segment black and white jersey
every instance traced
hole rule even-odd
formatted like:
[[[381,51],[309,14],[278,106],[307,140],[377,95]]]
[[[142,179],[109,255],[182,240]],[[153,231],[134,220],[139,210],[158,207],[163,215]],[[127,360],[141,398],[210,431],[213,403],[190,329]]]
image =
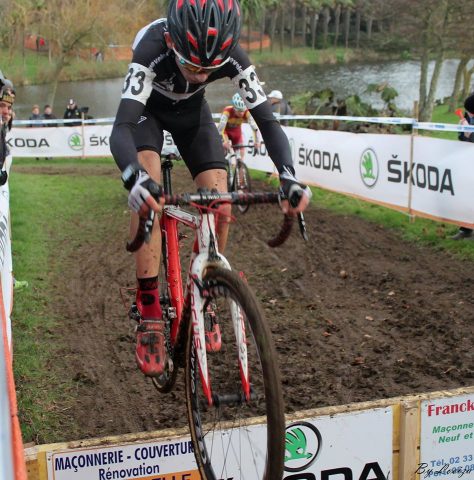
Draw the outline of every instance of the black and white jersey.
[[[167,26],[166,19],[158,19],[139,31],[133,44],[133,56],[122,89],[122,96],[113,130],[120,130],[120,135],[116,131],[111,142],[111,148],[117,163],[122,170],[128,165],[136,160],[136,153],[132,150],[131,131],[145,109],[152,112],[156,109],[164,110],[170,113],[180,110],[181,106],[201,101],[208,84],[225,77],[231,79],[251,113],[259,128],[269,154],[280,172],[284,166],[293,167],[288,140],[274,116],[269,102],[247,54],[239,45],[234,48],[228,61],[220,68],[212,72],[205,83],[195,84],[186,81],[177,64],[174,51],[166,46],[165,35]]]

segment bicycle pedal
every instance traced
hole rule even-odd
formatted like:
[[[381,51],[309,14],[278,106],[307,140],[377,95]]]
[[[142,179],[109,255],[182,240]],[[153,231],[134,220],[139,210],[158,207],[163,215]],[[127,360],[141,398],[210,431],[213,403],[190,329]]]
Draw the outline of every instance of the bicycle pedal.
[[[136,322],[140,322],[141,320],[141,316],[137,306],[136,303],[132,303],[132,304],[129,310],[128,315],[130,319],[136,321]]]

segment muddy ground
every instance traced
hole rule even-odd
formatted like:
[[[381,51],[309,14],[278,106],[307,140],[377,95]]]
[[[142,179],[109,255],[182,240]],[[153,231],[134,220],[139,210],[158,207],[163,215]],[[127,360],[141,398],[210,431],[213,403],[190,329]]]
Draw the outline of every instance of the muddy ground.
[[[311,239],[305,244],[295,230],[284,248],[270,249],[265,243],[278,228],[281,215],[276,207],[257,206],[237,218],[237,224],[232,228],[227,255],[234,267],[243,271],[262,303],[276,342],[283,379],[286,412],[474,385],[474,263],[456,259],[445,253],[407,243],[395,233],[355,217],[337,215],[315,206],[305,213]],[[58,441],[182,426],[186,424],[182,374],[173,393],[161,396],[135,366],[133,323],[128,319],[120,294],[121,287],[134,287],[133,259],[123,250],[128,228],[128,216],[118,211],[109,226],[109,241],[86,242],[70,253],[65,276],[56,280],[57,294],[56,308],[68,335],[62,339],[65,347],[54,361],[54,368],[60,368],[65,379],[72,380],[78,394],[74,405],[56,405],[59,418],[73,418],[76,428],[58,433]],[[189,190],[191,185],[186,175],[176,175],[174,192]]]

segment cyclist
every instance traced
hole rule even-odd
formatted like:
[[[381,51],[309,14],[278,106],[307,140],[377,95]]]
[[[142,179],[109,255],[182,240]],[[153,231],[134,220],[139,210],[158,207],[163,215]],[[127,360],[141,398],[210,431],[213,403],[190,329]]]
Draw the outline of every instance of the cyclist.
[[[242,145],[244,142],[241,125],[244,121],[248,123],[252,129],[255,148],[259,148],[260,144],[258,137],[258,128],[242,98],[239,93],[235,93],[232,99],[232,105],[225,107],[222,113],[218,127],[218,131],[222,135],[224,148],[228,152],[231,146],[238,145],[238,144]],[[242,161],[244,158],[245,148],[240,148],[240,154]]]
[[[170,0],[166,18],[156,20],[139,31],[133,45],[133,57],[125,79],[121,98],[111,136],[111,151],[122,174],[123,185],[129,190],[128,202],[132,211],[131,231],[135,231],[139,215],[146,215],[151,208],[158,213],[164,200],[156,201],[150,193],[160,183],[160,154],[163,143],[163,130],[170,132],[197,186],[225,192],[227,188],[226,167],[222,142],[204,95],[205,87],[218,79],[228,77],[233,81],[257,123],[270,155],[279,171],[281,189],[290,199],[295,199],[297,206],[293,208],[286,199],[281,208],[294,214],[305,209],[310,199],[310,189],[296,180],[288,140],[272,113],[271,108],[248,56],[238,44],[241,25],[241,11],[237,0]],[[149,245],[145,244],[136,254],[137,296],[136,300],[141,319],[137,328],[135,357],[139,367],[146,376],[158,376],[163,372],[167,361],[162,317],[158,289],[158,274],[161,246],[159,226],[156,221]],[[219,247],[222,251],[226,243],[228,230],[228,217],[221,214],[217,229]],[[230,213],[230,205],[221,206],[222,213]]]

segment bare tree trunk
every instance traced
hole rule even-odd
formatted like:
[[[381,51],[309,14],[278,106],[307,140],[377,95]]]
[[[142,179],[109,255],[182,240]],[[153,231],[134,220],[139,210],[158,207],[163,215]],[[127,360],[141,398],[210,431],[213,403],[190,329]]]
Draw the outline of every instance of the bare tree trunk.
[[[280,23],[280,50],[283,51],[284,46],[285,26],[285,14],[284,5],[282,5],[280,10],[281,14]]]
[[[424,107],[424,111],[420,111],[420,121],[430,121],[432,116],[437,86],[443,62],[444,58],[444,51],[440,48],[436,55],[434,71],[433,72],[430,84],[430,88],[427,100]]]
[[[317,32],[317,28],[319,17],[319,13],[315,11],[314,11],[311,18],[311,48],[314,49],[316,48]]]
[[[296,21],[296,5],[294,1],[293,1],[291,5],[290,20],[290,48],[294,48],[295,37]]]
[[[273,51],[274,45],[275,34],[277,19],[278,13],[277,8],[273,9],[271,13],[270,28],[269,34],[270,38],[271,46],[270,44],[271,50],[272,51]]]
[[[247,21],[247,36],[248,52],[250,52],[251,34],[251,18],[252,18],[250,14],[248,14]]]
[[[302,28],[302,41],[303,47],[306,47],[307,45],[307,8],[305,4],[302,9],[302,24],[301,22]]]
[[[419,100],[419,109],[420,113],[424,111],[426,106],[427,98],[427,85],[428,77],[429,55],[429,51],[427,46],[423,48],[423,51],[421,56],[420,73]]]
[[[467,68],[464,70],[463,75],[463,87],[462,98],[465,98],[470,95],[471,91],[471,79],[474,73],[474,67],[468,70]]]
[[[266,10],[264,7],[263,10],[261,14],[260,29],[259,36],[260,44],[259,49],[260,53],[262,53],[263,47],[263,41],[265,33],[266,17]]]
[[[339,5],[338,4],[335,10],[335,26],[334,43],[334,47],[337,47],[340,30],[340,22],[341,10],[341,6]]]
[[[372,35],[373,21],[373,17],[371,16],[370,15],[367,19],[367,36],[368,40],[371,40]]]
[[[355,27],[356,32],[355,47],[358,49],[360,46],[360,42],[361,22],[361,14],[360,10],[356,10],[356,14]]]
[[[351,8],[347,7],[344,12],[344,43],[346,50],[349,46],[350,27],[351,17]]]
[[[58,86],[60,74],[66,63],[66,59],[64,55],[60,55],[56,62],[54,69],[50,91],[48,95],[48,104],[54,107],[54,104]]]
[[[328,36],[328,28],[330,20],[330,9],[326,6],[323,11],[323,48],[325,49],[327,48]]]
[[[425,57],[429,55],[430,50],[435,52],[435,64],[433,73],[431,79],[429,91],[422,109],[420,107],[420,121],[430,121],[434,105],[436,90],[443,62],[446,45],[445,38],[446,28],[448,24],[450,13],[450,4],[448,0],[441,0],[439,6],[439,18],[443,20],[439,25],[430,21],[429,26],[423,38],[427,43],[423,42],[424,48],[424,53]],[[431,30],[435,32],[436,44],[429,44]],[[428,64],[427,58],[424,63]],[[426,90],[426,81],[425,88]]]
[[[463,77],[463,73],[466,68],[467,64],[469,60],[469,56],[463,56],[460,61],[456,70],[455,79],[452,93],[449,100],[448,105],[448,112],[454,112],[458,104],[461,90],[461,85]]]

